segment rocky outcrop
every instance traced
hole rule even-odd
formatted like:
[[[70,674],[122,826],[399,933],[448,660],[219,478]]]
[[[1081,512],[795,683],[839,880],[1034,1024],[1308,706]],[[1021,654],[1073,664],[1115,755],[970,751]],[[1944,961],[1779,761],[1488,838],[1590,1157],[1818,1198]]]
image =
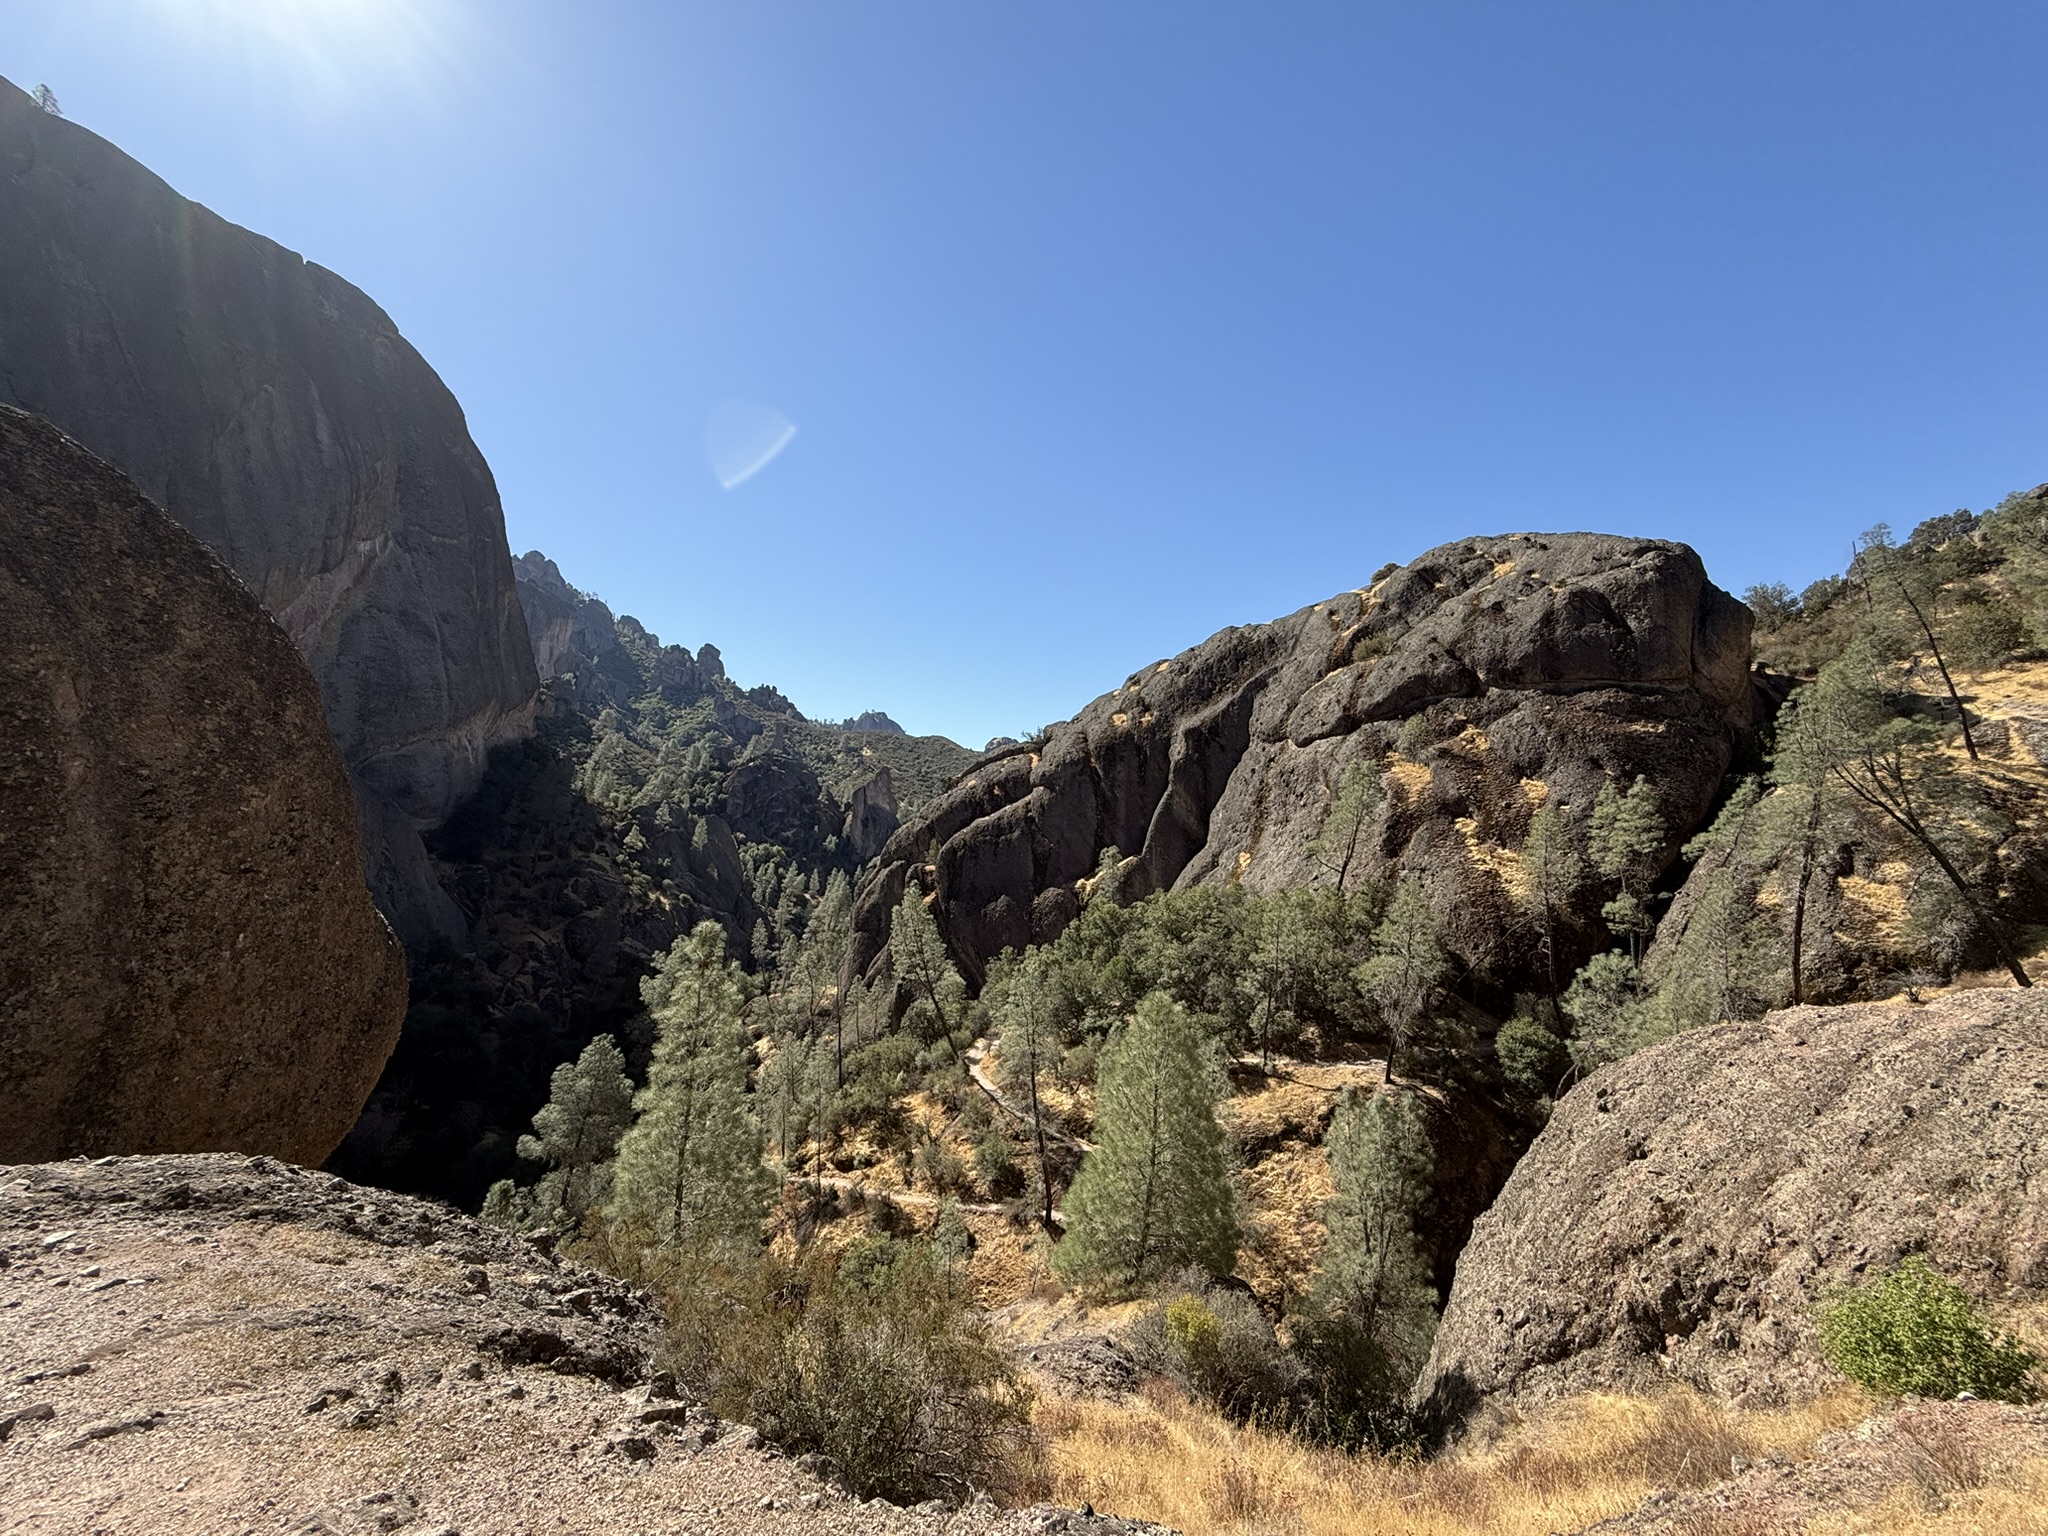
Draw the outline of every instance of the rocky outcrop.
[[[779,1457],[752,1427],[722,1421],[655,1369],[663,1322],[647,1294],[444,1207],[255,1158],[149,1157],[0,1169],[0,1356],[9,1361],[8,1400],[0,1404],[8,1509],[43,1529],[133,1531],[175,1536],[252,1529],[332,1536],[537,1530],[592,1536],[689,1529],[729,1536],[1016,1536],[1052,1531],[1098,1536],[1158,1529],[1045,1508],[1003,1514],[985,1500],[961,1511],[860,1501],[820,1474],[817,1457]]]
[[[1663,541],[1580,534],[1474,538],[1441,547],[1373,582],[1269,624],[1233,629],[1141,672],[1038,741],[994,750],[894,837],[860,899],[852,964],[871,967],[886,941],[889,911],[911,878],[934,890],[954,956],[973,979],[999,950],[1053,938],[1078,910],[1077,888],[1111,846],[1128,856],[1123,888],[1130,896],[1217,880],[1269,891],[1331,879],[1312,847],[1346,767],[1359,762],[1382,776],[1388,791],[1355,877],[1420,874],[1454,950],[1504,998],[1533,981],[1535,936],[1508,920],[1517,848],[1537,807],[1553,803],[1582,823],[1602,782],[1651,778],[1670,829],[1666,863],[1710,810],[1741,733],[1752,724],[1748,610],[1711,584],[1691,549]],[[1559,964],[1574,964],[1605,942],[1591,891],[1584,912],[1564,926]]]
[[[479,783],[490,747],[528,731],[536,680],[513,584],[496,488],[453,397],[376,304],[341,278],[187,200],[106,141],[39,108],[3,80],[0,87],[0,399],[44,416],[116,466],[239,574],[299,646],[320,685],[327,719],[358,794],[367,874],[380,905],[407,931],[461,927],[431,879],[418,834],[439,822]]]
[[[614,616],[603,602],[568,584],[555,562],[538,551],[528,551],[514,565],[516,591],[529,634],[538,676],[544,680],[596,669],[615,658],[621,649],[616,633]]]
[[[900,825],[898,804],[890,770],[884,766],[868,781],[855,787],[850,798],[842,836],[856,860],[863,863],[879,856]]]
[[[805,863],[822,857],[826,838],[837,834],[841,825],[836,805],[826,798],[815,772],[800,759],[788,753],[771,750],[747,756],[733,766],[726,780],[726,818],[733,833],[750,841],[780,845]]]
[[[2048,1131],[2048,1004],[2015,989],[1949,993],[1920,1008],[1901,1003],[1794,1009],[1684,1034],[1594,1073],[1565,1097],[1465,1247],[1420,1392],[1440,1416],[1587,1390],[1644,1390],[1677,1380],[1723,1397],[1767,1404],[1814,1391],[1834,1379],[1817,1355],[1814,1303],[1831,1289],[1880,1272],[1916,1251],[1988,1302],[2048,1296],[2048,1209],[2033,1158]]]
[[[318,690],[290,640],[229,570],[111,469],[41,420],[0,406],[0,852],[0,1162],[131,1151],[241,1149],[318,1163],[354,1121],[393,1046],[406,1007],[404,956],[364,890],[349,785],[323,722]]]

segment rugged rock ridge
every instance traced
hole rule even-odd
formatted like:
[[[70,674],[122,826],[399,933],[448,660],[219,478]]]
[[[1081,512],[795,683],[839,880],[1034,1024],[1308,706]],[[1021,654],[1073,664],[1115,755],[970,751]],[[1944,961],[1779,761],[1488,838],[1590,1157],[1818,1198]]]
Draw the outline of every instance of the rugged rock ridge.
[[[1507,920],[1515,847],[1539,805],[1556,802],[1583,817],[1603,780],[1650,776],[1672,832],[1666,862],[1708,813],[1742,732],[1752,724],[1748,610],[1709,582],[1696,554],[1678,543],[1586,534],[1518,535],[1460,540],[1382,574],[1371,584],[1265,625],[1231,629],[1132,678],[1038,741],[989,752],[958,783],[894,836],[860,898],[853,965],[871,968],[886,942],[889,912],[912,877],[934,892],[954,955],[973,979],[1000,949],[1053,938],[1079,909],[1076,888],[1111,846],[1128,856],[1124,888],[1133,894],[1232,879],[1264,891],[1330,879],[1310,850],[1346,766],[1359,761],[1389,771],[1390,790],[1360,873],[1419,873],[1460,955],[1505,995],[1532,982],[1533,939]],[[1566,937],[1559,964],[1575,964],[1603,941],[1591,909]]]
[[[25,93],[0,79],[0,401],[43,415],[109,461],[230,565],[292,636],[320,684],[327,719],[359,797],[366,871],[379,904],[408,932],[459,927],[431,877],[418,839],[478,784],[491,746],[527,733],[537,683],[513,586],[496,486],[452,396],[374,302],[337,276],[183,198],[148,170],[90,131],[41,111]]]
[[[0,405],[0,738],[0,1161],[128,1151],[240,1149],[318,1163],[348,1131],[393,1047],[407,1003],[403,954],[364,890],[349,785],[323,723],[317,687],[289,639],[232,572],[112,469],[42,420]]]
[[[1818,1357],[1813,1304],[1826,1291],[1918,1252],[1984,1299],[2005,1303],[2048,1297],[2048,1216],[2033,1159],[2048,1132],[2048,1002],[2016,989],[1949,993],[1920,1008],[1902,1002],[1793,1009],[1686,1033],[1596,1072],[1566,1095],[1465,1247],[1419,1394],[1447,1419],[1487,1402],[1542,1400],[1584,1390],[1646,1390],[1677,1379],[1724,1397],[1767,1403],[1812,1392],[1834,1379]]]

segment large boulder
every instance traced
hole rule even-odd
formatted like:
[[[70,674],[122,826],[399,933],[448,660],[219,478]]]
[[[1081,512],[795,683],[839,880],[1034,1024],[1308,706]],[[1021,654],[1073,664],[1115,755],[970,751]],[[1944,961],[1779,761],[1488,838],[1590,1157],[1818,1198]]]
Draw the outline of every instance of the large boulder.
[[[0,80],[0,400],[44,416],[111,463],[238,573],[299,646],[320,685],[328,721],[359,796],[366,872],[379,902],[405,930],[461,933],[461,921],[434,883],[419,839],[479,783],[490,747],[529,731],[536,678],[514,586],[496,486],[452,395],[379,307],[340,277],[188,200],[102,138],[39,109],[23,92]]]
[[[1441,1417],[1456,1418],[1485,1403],[1514,1404],[1588,1390],[1641,1390],[1676,1381],[1728,1398],[1767,1404],[1810,1393],[1834,1380],[1817,1353],[1816,1301],[1917,1251],[1980,1297],[2002,1303],[2048,1296],[2048,1200],[2035,1161],[2048,1133],[2048,999],[2012,989],[1948,993],[1919,1008],[1903,1002],[1794,1009],[1683,1034],[1594,1073],[1566,1096],[1464,1248],[1420,1394]]]
[[[1274,623],[1231,629],[1140,673],[1037,741],[993,751],[893,837],[858,904],[852,965],[871,968],[886,941],[888,912],[910,879],[932,889],[955,957],[972,979],[1001,948],[1052,939],[1079,908],[1076,889],[1111,846],[1130,859],[1122,889],[1131,895],[1224,880],[1267,891],[1331,879],[1312,848],[1347,766],[1362,762],[1384,778],[1389,794],[1355,869],[1360,878],[1421,874],[1452,949],[1506,1001],[1538,980],[1535,932],[1509,920],[1517,849],[1537,808],[1556,803],[1582,824],[1602,783],[1650,777],[1669,828],[1664,863],[1709,814],[1741,733],[1753,723],[1748,610],[1709,582],[1697,556],[1682,544],[1584,533],[1464,539]],[[1560,937],[1558,963],[1568,969],[1605,942],[1592,889]]]
[[[405,959],[364,888],[349,784],[324,723],[319,692],[289,638],[230,570],[114,471],[43,421],[0,406],[0,839],[0,1163],[114,1152],[245,1150],[317,1164],[348,1131],[394,1045],[406,1007]]]

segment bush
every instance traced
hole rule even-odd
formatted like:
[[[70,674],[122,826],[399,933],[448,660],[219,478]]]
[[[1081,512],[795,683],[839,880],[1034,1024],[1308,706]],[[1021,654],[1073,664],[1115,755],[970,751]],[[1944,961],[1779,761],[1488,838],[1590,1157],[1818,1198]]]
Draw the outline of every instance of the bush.
[[[2009,1335],[1993,1336],[1967,1293],[1934,1270],[1922,1256],[1913,1255],[1886,1276],[1838,1297],[1823,1309],[1818,1319],[1824,1356],[1846,1376],[1878,1394],[1951,1398],[1961,1393],[2012,1402],[2029,1402],[2039,1395],[2028,1378],[2038,1360]]]
[[[1554,1096],[1573,1066],[1569,1048],[1559,1036],[1528,1011],[1518,1011],[1499,1031],[1495,1041],[1497,1058],[1505,1080],[1537,1099]]]
[[[1278,1341],[1274,1328],[1253,1299],[1241,1290],[1206,1284],[1199,1272],[1189,1271],[1169,1291],[1169,1299],[1148,1309],[1133,1326],[1129,1342],[1140,1367],[1167,1377],[1237,1422],[1252,1422],[1279,1427],[1294,1423],[1307,1396],[1307,1382],[1301,1366]]]
[[[727,1419],[749,1422],[789,1454],[820,1453],[835,1462],[854,1493],[908,1504],[935,1497],[958,1503],[982,1489],[1000,1498],[1026,1500],[1041,1494],[1038,1446],[1030,1427],[1030,1395],[1012,1362],[970,1306],[964,1276],[934,1255],[928,1245],[873,1234],[836,1256],[814,1250],[793,1262],[768,1255],[749,1260],[614,1248],[601,1236],[581,1255],[657,1293],[668,1326],[661,1362],[687,1391]]]
[[[998,1201],[1011,1199],[1022,1193],[1025,1186],[1024,1170],[1018,1166],[1009,1139],[1000,1131],[991,1126],[977,1144],[974,1156],[975,1174],[990,1197]]]

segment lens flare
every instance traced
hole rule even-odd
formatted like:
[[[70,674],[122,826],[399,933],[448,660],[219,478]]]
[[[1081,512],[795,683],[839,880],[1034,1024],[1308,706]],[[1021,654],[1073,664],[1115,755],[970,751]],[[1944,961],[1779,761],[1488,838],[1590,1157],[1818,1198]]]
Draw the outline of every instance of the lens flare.
[[[705,431],[707,455],[712,472],[724,488],[730,490],[756,475],[779,455],[795,437],[797,428],[775,409],[755,401],[733,400],[721,403],[711,413]]]

